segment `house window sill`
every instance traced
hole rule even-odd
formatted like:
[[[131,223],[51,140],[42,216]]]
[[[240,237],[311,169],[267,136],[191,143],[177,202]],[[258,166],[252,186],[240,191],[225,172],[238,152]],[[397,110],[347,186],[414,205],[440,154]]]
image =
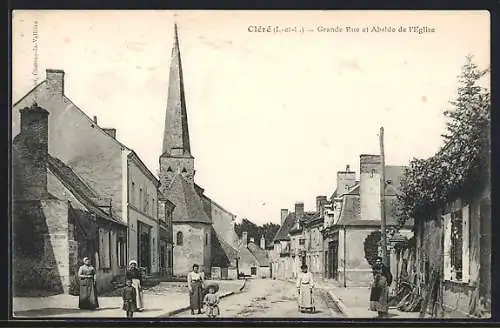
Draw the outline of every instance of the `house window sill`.
[[[473,286],[472,282],[463,281],[457,280],[451,280],[447,279],[449,280],[444,280],[444,282],[450,284],[460,286],[466,286],[471,287]]]

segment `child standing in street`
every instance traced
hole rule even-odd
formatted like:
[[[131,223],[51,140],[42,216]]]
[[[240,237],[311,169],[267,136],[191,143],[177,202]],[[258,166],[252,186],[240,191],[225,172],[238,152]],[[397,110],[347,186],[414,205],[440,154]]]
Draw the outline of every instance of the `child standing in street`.
[[[217,295],[215,293],[215,287],[213,286],[209,286],[208,290],[208,294],[206,294],[203,301],[206,307],[206,312],[209,318],[215,318],[220,314],[218,305],[219,303],[219,299]]]
[[[133,317],[133,313],[137,311],[136,292],[135,288],[132,285],[132,281],[131,279],[127,279],[126,283],[126,287],[124,289],[122,294],[123,302],[123,310],[127,312],[126,313],[127,318],[131,318]]]

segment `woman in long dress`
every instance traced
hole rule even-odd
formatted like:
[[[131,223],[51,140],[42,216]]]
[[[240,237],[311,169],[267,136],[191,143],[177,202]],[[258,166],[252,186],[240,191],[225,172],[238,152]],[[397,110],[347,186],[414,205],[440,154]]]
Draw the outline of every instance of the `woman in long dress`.
[[[96,290],[96,272],[94,267],[90,265],[90,261],[88,257],[85,257],[83,260],[84,264],[79,268],[78,272],[78,276],[80,281],[79,304],[79,309],[88,309],[93,310],[98,308],[99,306]]]
[[[136,291],[136,297],[137,311],[141,313],[144,309],[143,298],[143,292],[142,288],[143,278],[141,272],[137,267],[137,263],[134,259],[129,262],[129,267],[126,272],[125,277],[126,281],[131,279],[132,285]]]
[[[198,272],[199,268],[198,264],[194,264],[192,271],[188,274],[187,279],[190,298],[190,302],[191,314],[194,314],[195,309],[198,309],[197,314],[201,314],[203,298],[204,275]]]
[[[306,264],[301,267],[302,272],[298,276],[296,284],[297,289],[298,293],[298,302],[299,310],[306,308],[314,310],[313,290],[314,286],[313,276],[312,276],[311,272],[308,272],[308,268]]]
[[[388,286],[387,277],[383,273],[383,269],[381,265],[376,265],[374,269],[374,280],[372,284],[370,298],[370,310],[378,312],[378,318],[387,318],[388,312],[389,284]]]

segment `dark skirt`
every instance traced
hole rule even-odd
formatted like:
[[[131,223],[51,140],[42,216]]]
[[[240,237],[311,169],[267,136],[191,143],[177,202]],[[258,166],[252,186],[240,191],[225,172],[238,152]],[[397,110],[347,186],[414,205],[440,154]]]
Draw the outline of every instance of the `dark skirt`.
[[[81,279],[80,282],[79,305],[79,309],[95,309],[99,307],[99,305],[96,291],[96,287],[95,283],[93,279],[87,279]]]
[[[202,308],[203,294],[203,290],[201,281],[194,281],[191,283],[192,289],[190,293],[190,308],[193,310],[198,309],[196,310],[201,310]]]
[[[123,307],[121,308],[125,311],[130,312],[136,312],[138,311],[137,304],[135,299],[131,299],[133,300],[125,300],[123,303]]]

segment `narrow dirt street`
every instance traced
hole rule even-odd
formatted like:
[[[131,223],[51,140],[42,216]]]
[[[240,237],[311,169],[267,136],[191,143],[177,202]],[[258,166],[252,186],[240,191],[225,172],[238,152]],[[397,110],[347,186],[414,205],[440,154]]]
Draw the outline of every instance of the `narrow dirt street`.
[[[271,318],[320,318],[341,317],[342,315],[335,310],[335,307],[326,294],[321,290],[316,289],[314,292],[316,313],[302,313],[297,310],[296,291],[294,284],[290,282],[284,281],[265,279],[260,280],[248,280],[244,290],[240,293],[222,299],[220,305],[221,313],[220,317],[225,318],[245,317],[250,318],[264,317]],[[204,314],[192,316],[189,311],[185,311],[176,315],[175,317],[205,317]]]

